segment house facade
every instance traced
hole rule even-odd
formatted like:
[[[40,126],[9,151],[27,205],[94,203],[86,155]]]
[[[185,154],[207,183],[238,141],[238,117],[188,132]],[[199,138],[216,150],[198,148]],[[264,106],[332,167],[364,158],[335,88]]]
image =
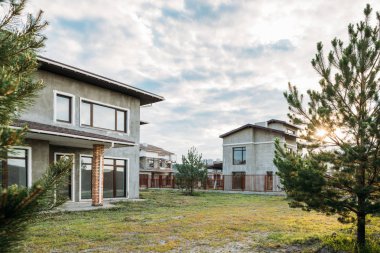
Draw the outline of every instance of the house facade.
[[[44,81],[45,87],[38,95],[33,105],[24,112],[13,127],[18,128],[28,124],[29,129],[26,138],[26,145],[22,147],[14,147],[14,152],[10,153],[7,161],[3,162],[1,166],[7,168],[7,185],[18,184],[30,187],[37,180],[41,177],[51,163],[63,157],[67,157],[73,159],[73,166],[66,190],[68,198],[72,201],[92,201],[92,205],[102,205],[104,199],[139,198],[139,152],[140,130],[140,106],[154,103],[164,100],[161,96],[70,66],[39,56],[40,67],[35,77]]]
[[[176,155],[173,153],[156,146],[144,143],[145,144],[140,144],[140,187],[146,188],[155,187],[153,188],[165,187],[169,187],[173,185],[174,171],[173,166],[176,162]]]
[[[223,140],[223,163],[224,185],[225,190],[270,191],[280,191],[280,182],[276,175],[277,169],[273,162],[275,150],[274,142],[277,137],[280,141],[280,143],[285,144],[288,149],[297,150],[297,135],[298,127],[283,121],[273,119],[265,122],[260,122],[253,124],[248,124],[228,132],[220,136]]]

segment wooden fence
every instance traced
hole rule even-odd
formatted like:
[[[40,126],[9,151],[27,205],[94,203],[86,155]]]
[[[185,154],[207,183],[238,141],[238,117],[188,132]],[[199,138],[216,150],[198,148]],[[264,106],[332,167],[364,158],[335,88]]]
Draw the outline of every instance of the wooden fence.
[[[264,192],[278,192],[282,191],[279,178],[277,175],[247,175],[243,173],[237,173],[233,175],[224,175],[223,177],[215,178],[209,178],[204,182],[199,182],[196,187],[200,189],[220,190],[233,191],[241,191]],[[140,188],[178,188],[175,182],[175,176],[160,176],[157,178],[151,178],[147,175],[140,175]]]

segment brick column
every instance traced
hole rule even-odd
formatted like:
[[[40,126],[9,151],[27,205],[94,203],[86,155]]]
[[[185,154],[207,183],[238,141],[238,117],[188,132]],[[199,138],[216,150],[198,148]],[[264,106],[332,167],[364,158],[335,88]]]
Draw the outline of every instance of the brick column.
[[[104,161],[103,156],[104,158],[104,145],[94,144],[93,147],[92,171],[92,205],[95,206],[102,206],[103,204],[103,177]]]

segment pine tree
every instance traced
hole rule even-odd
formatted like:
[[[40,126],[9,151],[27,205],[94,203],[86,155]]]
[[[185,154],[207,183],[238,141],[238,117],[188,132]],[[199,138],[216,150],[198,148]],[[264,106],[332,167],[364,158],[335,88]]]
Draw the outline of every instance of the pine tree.
[[[27,126],[20,130],[16,130],[10,127],[26,107],[32,103],[34,98],[43,87],[42,81],[36,80],[34,75],[38,68],[37,53],[44,45],[45,38],[41,33],[48,23],[42,21],[42,11],[38,13],[36,17],[28,14],[25,21],[22,13],[25,7],[26,0],[12,0],[8,1],[0,0],[1,13],[5,13],[0,18],[0,161],[7,159],[7,155],[12,146],[23,145],[24,137],[27,130]],[[25,232],[25,228],[29,221],[34,218],[37,212],[49,210],[62,203],[64,199],[56,191],[70,170],[72,162],[68,160],[63,160],[50,166],[43,178],[34,183],[30,189],[16,185],[8,186],[5,180],[4,186],[0,181],[0,252],[6,252],[22,238]],[[0,173],[7,173],[0,168]]]
[[[33,100],[39,90],[43,88],[43,82],[33,79],[33,75],[36,71],[38,67],[36,52],[44,46],[45,37],[40,32],[46,27],[47,23],[42,21],[42,11],[35,17],[28,13],[25,25],[20,22],[23,18],[22,12],[26,4],[26,0],[17,1],[13,0],[10,1],[0,1],[0,6],[4,11],[9,10],[1,17],[0,24],[0,115],[0,158],[4,158],[8,152],[8,148],[22,143],[26,128],[19,130],[14,130],[9,127],[17,117]]]
[[[348,27],[349,42],[345,46],[342,40],[336,38],[331,41],[332,49],[325,57],[322,43],[317,43],[317,53],[311,64],[321,77],[320,83],[320,90],[308,90],[309,101],[306,107],[303,102],[303,97],[295,86],[289,85],[289,92],[284,93],[290,108],[289,118],[294,124],[302,126],[304,130],[300,138],[301,147],[305,148],[303,154],[286,152],[277,140],[274,161],[279,170],[279,175],[285,191],[292,200],[291,207],[299,207],[308,210],[315,210],[328,214],[338,214],[341,222],[356,222],[357,232],[356,244],[357,250],[364,249],[366,240],[366,216],[380,212],[380,102],[379,98],[380,84],[380,39],[379,26],[373,26],[370,21],[372,9],[368,4],[364,10],[365,19],[355,25],[351,24]],[[377,22],[380,22],[380,14],[377,12]]]
[[[185,190],[186,194],[194,195],[194,189],[199,182],[204,182],[207,178],[207,170],[204,163],[202,161],[202,154],[199,154],[195,147],[192,147],[188,152],[187,156],[182,156],[182,164],[178,164],[177,167],[176,180],[176,184],[181,188]]]

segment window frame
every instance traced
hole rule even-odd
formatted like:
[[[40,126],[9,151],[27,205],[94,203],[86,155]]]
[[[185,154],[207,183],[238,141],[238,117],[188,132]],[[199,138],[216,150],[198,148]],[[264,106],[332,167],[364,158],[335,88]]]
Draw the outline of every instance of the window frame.
[[[75,169],[76,171],[75,160],[76,162],[75,155],[76,157],[75,153],[70,153],[58,152],[54,152],[54,162],[55,162],[59,161],[57,160],[58,156],[72,156],[73,158],[73,162],[71,171],[70,175],[71,179],[71,201],[74,202],[75,202]]]
[[[247,163],[246,158],[246,147],[233,147],[232,150],[232,164],[235,165],[245,165]],[[239,163],[235,163],[235,150],[237,151],[241,151],[241,161],[243,162]],[[245,152],[245,160],[243,160],[243,155]],[[237,150],[240,149],[242,150]]]
[[[54,112],[53,110],[54,118],[54,122],[59,123],[74,125],[75,125],[75,96],[72,94],[56,90],[53,91],[54,95]],[[69,98],[70,98],[69,109],[69,116],[70,120],[69,121],[61,120],[57,119],[57,97],[59,96]]]
[[[23,146],[13,146],[8,150],[17,149],[22,149],[26,151],[25,163],[26,167],[26,187],[28,188],[32,187],[32,149],[31,147]],[[3,160],[5,161],[0,161],[2,163],[7,163],[7,161]],[[2,166],[4,166],[3,164]],[[1,183],[2,185],[2,182]]]
[[[125,162],[124,169],[125,173],[124,180],[124,196],[120,197],[103,198],[106,199],[129,199],[129,177],[130,179],[129,170],[129,158],[106,156],[101,159],[112,159],[115,165],[117,160],[124,160]],[[82,170],[81,172],[82,164],[82,158],[84,157],[91,158],[91,162],[93,158],[93,155],[81,154],[79,156],[79,201],[91,201],[91,198],[86,199],[82,199],[81,195],[82,187],[81,181],[82,179]],[[118,167],[124,167],[121,165],[116,165],[118,166],[113,166],[113,178],[114,184],[115,182],[115,169]],[[103,191],[103,186],[99,186],[102,191]],[[115,190],[116,185],[115,183],[114,186],[114,192]],[[92,182],[91,183],[91,193],[92,191]],[[90,164],[88,163],[83,163],[86,164]],[[91,176],[91,181],[92,181],[92,177]],[[91,169],[92,171],[92,166]],[[92,197],[92,192],[91,195]]]
[[[297,131],[289,128],[286,128],[286,132],[287,134],[296,135],[297,132],[295,132]]]
[[[150,168],[154,168],[154,159],[152,158],[148,158],[147,161],[149,169]]]
[[[129,109],[111,105],[97,101],[92,100],[84,98],[80,98],[80,105],[79,122],[81,127],[85,127],[98,129],[117,132],[119,133],[123,133],[129,135],[130,131],[129,126],[130,126],[129,121],[130,123],[130,111]],[[114,110],[115,116],[114,129],[105,128],[94,126],[94,104],[100,106],[112,109]],[[82,110],[83,110],[82,106],[83,102],[90,105],[90,125],[82,123]],[[117,123],[118,116],[118,112],[124,112],[124,131],[120,130],[118,130],[118,121]]]

